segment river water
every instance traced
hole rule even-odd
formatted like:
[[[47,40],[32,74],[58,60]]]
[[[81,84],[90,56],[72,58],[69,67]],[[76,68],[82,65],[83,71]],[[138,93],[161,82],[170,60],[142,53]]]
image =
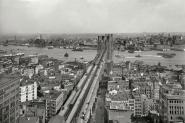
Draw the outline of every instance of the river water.
[[[25,46],[12,46],[14,45],[4,46],[0,45],[0,50],[4,50],[8,52],[6,53],[11,53],[11,49],[14,52],[18,53],[19,52],[25,53],[25,55],[31,55],[35,54],[42,55],[47,55],[50,57],[52,57],[60,60],[71,61],[75,60],[75,57],[77,60],[81,60],[80,58],[83,57],[84,59],[82,60],[86,61],[89,61],[93,59],[96,55],[97,51],[95,50],[85,50],[82,52],[75,51],[77,52],[75,52],[70,49],[65,49],[55,48],[51,49],[45,48],[29,47]],[[162,51],[147,51],[132,53],[128,53],[127,51],[123,52],[114,51],[113,59],[115,63],[122,62],[123,60],[126,61],[132,61],[139,60],[144,61],[144,63],[152,65],[157,64],[158,64],[159,61],[162,64],[160,65],[164,65],[168,66],[171,65],[173,66],[178,64],[179,65],[185,64],[185,52],[183,51],[167,51],[169,52],[176,53],[176,56],[172,58],[164,58],[156,55]],[[68,58],[63,57],[66,52],[70,55],[69,56]],[[122,58],[115,57],[118,53],[121,57]],[[134,57],[138,54],[142,56],[143,57]]]

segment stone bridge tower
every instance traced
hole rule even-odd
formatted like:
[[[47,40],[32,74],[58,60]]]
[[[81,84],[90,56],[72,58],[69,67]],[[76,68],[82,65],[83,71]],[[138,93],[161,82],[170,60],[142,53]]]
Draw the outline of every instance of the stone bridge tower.
[[[105,66],[108,75],[110,75],[112,71],[113,59],[113,34],[106,34],[102,36],[98,36],[98,40],[97,53],[99,54],[104,50],[106,50],[106,60],[105,58],[106,68]]]

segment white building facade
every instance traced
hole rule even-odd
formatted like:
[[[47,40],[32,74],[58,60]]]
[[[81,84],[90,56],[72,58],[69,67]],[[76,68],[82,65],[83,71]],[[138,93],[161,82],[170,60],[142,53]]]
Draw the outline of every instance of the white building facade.
[[[31,83],[25,83],[24,85],[20,86],[20,102],[24,102],[33,100],[37,99],[37,83],[35,82]]]

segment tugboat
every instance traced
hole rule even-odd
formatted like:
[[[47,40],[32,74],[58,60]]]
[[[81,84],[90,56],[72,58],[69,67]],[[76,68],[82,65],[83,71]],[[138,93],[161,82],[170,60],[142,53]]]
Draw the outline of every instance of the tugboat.
[[[66,52],[64,55],[64,57],[69,57],[69,54]]]

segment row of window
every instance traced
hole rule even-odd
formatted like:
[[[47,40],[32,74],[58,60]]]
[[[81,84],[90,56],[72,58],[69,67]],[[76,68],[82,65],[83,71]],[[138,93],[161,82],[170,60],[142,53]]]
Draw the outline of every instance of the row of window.
[[[182,106],[169,106],[170,110],[173,109],[171,110],[176,109],[182,109],[183,111],[184,107]]]
[[[184,111],[177,110],[177,111],[170,110],[170,114],[174,115],[172,114],[177,115],[184,115]]]
[[[169,100],[169,103],[183,103],[183,100]]]
[[[180,106],[170,106],[170,110],[169,113],[172,114],[176,114],[174,115],[179,114],[181,114],[179,115],[184,114],[184,107]]]

